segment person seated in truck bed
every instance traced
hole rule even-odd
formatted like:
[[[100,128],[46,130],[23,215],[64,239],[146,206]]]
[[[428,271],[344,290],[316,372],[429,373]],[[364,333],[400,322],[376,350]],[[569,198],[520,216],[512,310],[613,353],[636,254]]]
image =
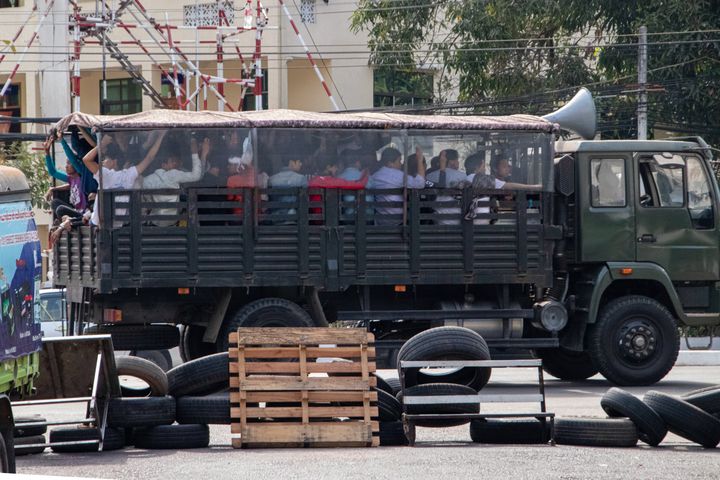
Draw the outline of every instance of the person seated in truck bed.
[[[368,179],[368,174],[366,169],[357,180],[348,180],[336,176],[339,169],[338,161],[333,158],[325,159],[326,164],[320,174],[311,177],[308,183],[308,188],[313,189],[324,188],[322,189],[333,188],[347,190],[360,190],[366,187]],[[322,202],[324,196],[316,192],[311,192],[309,195],[310,202]],[[323,211],[322,206],[315,205],[311,205],[310,210],[310,214],[322,214]]]
[[[114,143],[109,135],[104,135],[100,146],[103,158],[102,165],[97,163],[98,147],[95,147],[83,157],[83,162],[101,186],[103,190],[132,189],[136,180],[149,166],[155,158],[158,152],[166,131],[162,132],[156,136],[153,144],[142,161],[136,165],[123,169],[119,168],[120,163],[129,160],[124,158],[121,149]],[[99,199],[101,195],[96,195],[90,222],[93,225],[100,226]],[[126,194],[115,198],[117,202],[128,202],[129,198]],[[126,215],[127,209],[117,208],[114,215]],[[124,222],[116,221],[112,227],[119,227]]]
[[[205,160],[210,150],[210,140],[205,138],[202,145],[202,150],[200,155],[196,139],[192,137],[190,146],[192,162],[192,168],[190,172],[180,169],[182,162],[182,154],[177,145],[167,151],[159,169],[144,177],[142,182],[144,190],[153,189],[168,189],[179,190],[182,183],[196,182],[203,177],[201,155]],[[179,199],[179,194],[153,194],[144,196],[145,201],[156,203],[177,203]],[[178,215],[179,208],[152,208],[146,214],[152,216],[174,217]],[[177,218],[157,219],[150,221],[153,226],[171,226],[178,223]]]
[[[425,160],[421,150],[417,147],[416,152],[417,175],[407,177],[407,184],[402,167],[402,153],[394,147],[389,147],[382,151],[380,162],[382,167],[370,177],[369,188],[380,190],[385,189],[402,189],[406,184],[408,188],[421,189],[425,187]],[[377,225],[398,225],[402,224],[401,216],[404,208],[393,206],[377,206],[375,220]],[[376,194],[376,202],[404,202],[401,194]]]
[[[270,188],[286,188],[308,187],[308,182],[306,176],[300,173],[304,162],[295,154],[286,154],[286,166],[282,167],[280,171],[269,177],[268,184]],[[270,201],[275,202],[282,202],[295,204],[297,201],[297,195],[283,194],[281,195],[274,195],[270,197]],[[273,208],[270,215],[293,215],[297,213],[296,208],[290,207],[288,208]],[[283,219],[277,223],[288,223],[288,219]]]
[[[457,150],[451,149],[447,149],[440,152],[439,159],[439,169],[427,175],[427,180],[433,183],[436,188],[461,189],[467,181],[467,175],[460,171],[460,162]],[[444,225],[460,225],[460,207],[446,207],[438,207],[434,210],[439,214],[445,216],[446,218],[438,220],[437,224]],[[452,202],[457,199],[451,195],[439,195],[435,200],[439,202]]]

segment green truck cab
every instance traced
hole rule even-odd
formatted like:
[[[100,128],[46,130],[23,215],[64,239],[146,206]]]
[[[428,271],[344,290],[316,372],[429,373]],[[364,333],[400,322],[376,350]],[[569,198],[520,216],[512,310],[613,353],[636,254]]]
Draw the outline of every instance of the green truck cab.
[[[19,170],[0,165],[0,305],[1,309],[0,334],[0,471],[15,473],[13,432],[14,420],[10,400],[10,396],[23,396],[31,393],[34,379],[38,376],[41,341],[41,328],[34,315],[39,289],[41,264],[40,259],[40,246],[30,200],[30,191],[26,178]]]
[[[546,355],[546,364],[553,373],[564,378],[583,378],[598,371],[618,384],[634,384],[640,376],[648,383],[661,379],[675,362],[679,347],[678,327],[717,325],[720,321],[720,234],[718,230],[718,187],[712,167],[711,150],[701,138],[682,141],[572,141],[556,143],[556,165],[562,191],[558,191],[558,211],[564,212],[565,245],[560,268],[568,274],[567,299],[570,320],[559,336],[561,348]]]

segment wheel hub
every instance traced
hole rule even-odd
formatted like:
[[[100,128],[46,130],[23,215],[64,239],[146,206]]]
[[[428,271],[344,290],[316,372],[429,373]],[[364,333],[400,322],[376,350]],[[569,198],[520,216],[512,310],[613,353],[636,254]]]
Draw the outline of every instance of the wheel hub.
[[[647,325],[636,322],[632,322],[621,332],[620,345],[621,352],[624,357],[634,362],[642,362],[648,360],[656,351],[657,338],[654,329]]]

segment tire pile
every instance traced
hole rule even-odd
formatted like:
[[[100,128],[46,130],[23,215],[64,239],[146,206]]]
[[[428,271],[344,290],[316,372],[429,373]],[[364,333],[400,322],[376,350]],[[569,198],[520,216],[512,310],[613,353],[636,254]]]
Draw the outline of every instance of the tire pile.
[[[122,397],[111,399],[108,409],[103,451],[119,449],[129,446],[146,449],[169,449],[206,448],[209,444],[209,424],[230,424],[230,405],[228,389],[228,353],[220,353],[186,363],[165,372],[153,362],[133,356],[117,357],[116,362],[118,374],[134,377],[144,381],[149,386],[139,389],[122,386]],[[57,428],[50,431],[50,442],[58,442],[96,439],[98,431],[94,428],[81,427],[77,428]],[[51,447],[54,452],[85,452],[98,450],[98,445],[81,444]]]
[[[655,391],[647,391],[642,400],[619,388],[610,388],[601,399],[601,405],[609,418],[557,418],[555,424],[555,439],[558,444],[619,447],[631,447],[636,445],[639,440],[651,446],[658,446],[664,439],[668,431],[707,448],[715,448],[720,442],[720,385],[689,392],[680,397],[676,397]]]
[[[400,361],[465,360],[490,360],[489,349],[484,339],[474,331],[460,327],[438,327],[421,332],[406,342],[398,353],[398,374],[404,374],[400,370]],[[464,395],[474,395],[488,383],[491,373],[490,368],[465,368],[448,371],[426,371],[416,367],[405,371],[405,394],[409,396]],[[400,390],[400,381],[396,379],[378,377],[377,387],[381,445],[408,445],[401,419],[403,394]],[[430,414],[479,413],[479,402],[473,402],[465,404],[407,405],[407,414]],[[445,419],[416,422],[416,425],[426,427],[447,427],[467,424],[468,420]]]

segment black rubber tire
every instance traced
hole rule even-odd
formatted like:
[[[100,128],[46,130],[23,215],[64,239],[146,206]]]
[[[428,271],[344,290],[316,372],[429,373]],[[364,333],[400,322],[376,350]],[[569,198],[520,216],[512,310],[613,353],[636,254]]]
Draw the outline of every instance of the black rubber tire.
[[[479,334],[467,328],[450,326],[452,327],[439,327],[426,330],[412,337],[403,345],[398,354],[398,371],[401,376],[400,361],[425,360],[490,360],[490,353],[486,342]],[[446,374],[427,374],[416,368],[406,368],[405,373],[405,388],[417,385],[433,383],[452,383],[467,386],[477,391],[486,385],[489,380],[491,373],[491,368],[465,368]]]
[[[6,442],[5,438],[0,434],[0,473],[15,473],[15,459],[14,448],[10,450],[11,447]],[[8,443],[13,443],[12,437],[8,439]]]
[[[205,333],[206,327],[199,325],[185,325],[181,327],[181,336],[179,348],[180,355],[183,362],[188,362],[206,356],[218,353],[217,347],[215,343],[202,342]]]
[[[408,445],[408,441],[404,431],[402,421],[382,422],[381,420],[379,430],[379,438],[381,446],[404,446]]]
[[[660,415],[667,425],[668,429],[675,434],[701,445],[706,448],[715,448],[720,442],[720,420],[684,400],[656,391],[650,391],[645,394],[643,401]]]
[[[156,364],[148,360],[133,356],[122,356],[115,359],[118,376],[124,375],[137,378],[148,384],[150,396],[166,396],[168,393],[168,381],[166,373]],[[132,397],[145,396],[138,393],[145,393],[148,388],[137,389],[121,386],[122,396]]]
[[[297,304],[287,299],[270,297],[253,301],[243,306],[230,318],[226,318],[221,328],[216,342],[218,351],[228,351],[228,335],[241,327],[315,327],[314,323],[308,313]]]
[[[398,399],[402,408],[403,398],[403,394],[419,396],[454,395],[476,395],[477,393],[473,388],[463,385],[444,383],[436,383],[432,384],[424,384],[406,388],[405,391],[398,394]],[[427,405],[406,405],[405,411],[409,414],[443,414],[466,413],[479,413],[479,402],[474,402],[470,403]],[[414,422],[417,426],[430,427],[447,427],[467,424],[471,420],[459,419],[443,419],[441,420],[423,420]]]
[[[638,436],[640,440],[652,446],[656,446],[660,444],[667,434],[668,429],[663,419],[650,407],[645,403],[628,392],[617,388],[610,388],[603,396],[600,403],[604,411],[612,418],[627,417],[634,423],[638,431]]]
[[[549,425],[548,421],[544,421],[534,419],[500,419],[472,420],[470,424],[470,436],[473,442],[477,443],[498,444],[543,444],[549,442]]]
[[[104,434],[103,446],[102,451],[110,451],[122,449],[125,447],[125,440],[126,436],[125,429],[119,428],[106,427]]]
[[[42,435],[47,432],[47,425],[33,426],[23,426],[22,423],[32,423],[47,422],[46,418],[38,414],[33,414],[31,415],[18,415],[14,417],[14,421],[15,425],[14,430],[14,437],[17,438]]]
[[[392,390],[392,393],[395,397],[400,392],[401,388],[401,383],[399,378],[395,377],[388,377],[384,379],[386,383]]]
[[[543,370],[547,373],[561,380],[572,381],[584,380],[596,375],[598,371],[587,352],[576,352],[559,347],[552,349],[540,349],[535,352],[538,357],[542,359],[543,365]]]
[[[209,429],[207,425],[189,424],[184,425],[168,425],[136,430],[134,437],[134,443],[137,448],[152,449],[176,449],[205,448],[209,446]]]
[[[147,427],[161,425],[168,425],[174,423],[176,416],[176,402],[174,398],[170,396],[162,397],[132,398],[114,398],[110,400],[107,416],[107,424],[111,427]]]
[[[715,386],[697,391],[689,392],[681,397],[682,399],[695,406],[712,415],[716,415],[720,414],[720,386]]]
[[[156,365],[165,372],[173,367],[172,357],[168,349],[163,349],[161,350],[139,350],[130,352],[130,356],[132,356],[148,360]]]
[[[630,419],[611,418],[607,419],[591,418],[556,418],[554,426],[554,437],[557,444],[570,445],[616,447],[632,447],[636,445],[638,440],[637,430],[634,423]]]
[[[80,441],[87,440],[95,440],[99,438],[98,432],[95,427],[64,427],[51,429],[49,433],[49,443],[62,442]],[[79,445],[59,445],[50,447],[53,452],[60,453],[98,452],[99,444],[81,444]]]
[[[656,300],[644,296],[632,295],[618,298],[609,302],[602,309],[596,323],[589,328],[588,348],[593,363],[600,373],[611,382],[623,386],[651,385],[662,379],[674,365],[679,351],[679,333],[676,321],[668,309]],[[644,342],[645,346],[641,351],[632,344],[635,340]],[[635,354],[648,356],[636,358]],[[644,335],[642,331],[651,333]]]
[[[203,395],[223,390],[229,388],[229,369],[228,352],[223,352],[199,358],[178,366],[167,372],[170,395],[177,397],[192,395]]]
[[[177,422],[180,424],[231,424],[230,407],[230,399],[229,392],[223,392],[225,393],[208,396],[185,396],[177,398]]]
[[[378,403],[377,403],[379,414],[379,418],[380,422],[392,422],[397,421],[401,418],[402,412],[402,406],[398,400],[391,394],[383,390],[378,390]]]
[[[385,379],[379,376],[375,375],[376,381],[376,388],[377,390],[381,390],[390,394],[395,397],[395,393],[394,393],[392,388],[385,380]]]
[[[85,328],[84,335],[99,334],[110,334],[113,342],[113,346],[115,350],[154,350],[171,349],[179,345],[179,332],[175,325],[92,325]]]
[[[47,447],[43,445],[38,447],[23,447],[26,445],[41,444],[45,444],[46,440],[44,435],[35,435],[31,436],[21,437],[14,439],[14,449],[15,457],[43,453]]]

